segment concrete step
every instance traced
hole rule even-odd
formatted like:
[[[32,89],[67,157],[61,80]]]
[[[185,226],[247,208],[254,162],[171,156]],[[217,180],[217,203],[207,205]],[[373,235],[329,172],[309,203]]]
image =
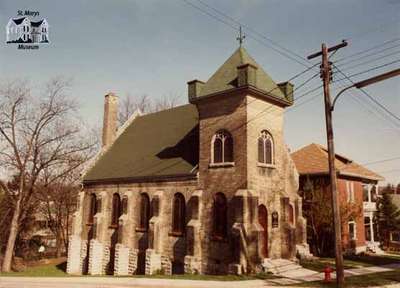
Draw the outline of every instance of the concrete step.
[[[276,275],[279,275],[287,277],[289,275],[297,276],[298,275],[310,275],[315,274],[315,272],[307,269],[305,269],[301,266],[295,261],[293,261],[285,259],[267,259],[267,258],[263,260],[262,265],[267,272],[270,272]]]
[[[266,271],[270,272],[274,274],[283,274],[290,271],[294,271],[299,269],[302,268],[301,266],[294,261],[292,261],[285,259],[264,259],[262,265]]]

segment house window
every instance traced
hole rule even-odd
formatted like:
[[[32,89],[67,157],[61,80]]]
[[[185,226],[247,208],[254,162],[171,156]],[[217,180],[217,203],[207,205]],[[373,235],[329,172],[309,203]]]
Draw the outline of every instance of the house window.
[[[88,219],[88,224],[93,224],[94,222],[94,217],[97,212],[97,201],[96,196],[93,192],[90,196],[90,203]]]
[[[114,193],[113,195],[112,202],[112,217],[111,226],[116,227],[114,226],[118,226],[119,217],[122,215],[121,199],[118,193]]]
[[[352,240],[356,240],[356,224],[354,220],[352,220],[348,222],[349,235],[349,239]]]
[[[232,137],[229,132],[228,132],[224,130],[216,133],[213,138],[212,143],[212,149],[213,147],[212,154],[212,163],[232,163],[233,161],[233,141]]]
[[[174,196],[173,204],[173,208],[172,231],[175,234],[184,234],[185,230],[185,215],[186,217],[185,210],[185,200],[184,196],[180,193],[176,193]]]
[[[264,164],[273,164],[273,140],[271,134],[269,133],[265,130],[264,129],[261,133],[260,137],[258,139],[258,162]]]
[[[350,181],[346,181],[347,200],[349,203],[353,203],[355,201],[354,192],[354,182]]]
[[[149,227],[150,213],[150,201],[149,197],[146,193],[142,193],[140,197],[140,214],[139,229],[144,230],[142,231],[147,231]]]
[[[370,195],[371,193],[371,202],[376,202],[377,196],[377,189],[376,185],[372,185],[371,188]]]
[[[364,184],[362,185],[363,191],[363,202],[369,202],[369,186],[368,184]]]
[[[400,232],[396,232],[398,231],[394,232],[391,232],[390,236],[390,240],[393,242],[400,242]]]
[[[370,217],[364,217],[365,234],[366,241],[371,241],[372,237],[371,232]]]
[[[214,213],[213,217],[214,219],[214,234],[213,236],[217,239],[222,239],[226,238],[227,234],[227,200],[224,194],[222,193],[217,193],[214,198]]]

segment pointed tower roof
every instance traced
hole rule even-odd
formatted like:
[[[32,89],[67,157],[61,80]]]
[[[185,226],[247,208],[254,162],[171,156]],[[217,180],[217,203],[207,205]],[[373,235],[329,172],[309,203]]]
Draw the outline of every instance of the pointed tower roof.
[[[248,53],[245,48],[239,47],[211,77],[204,83],[200,81],[196,80],[189,82],[189,85],[196,84],[195,99],[215,94],[244,86],[250,86],[261,94],[264,94],[278,100],[283,100],[290,105],[292,101],[292,89],[292,85],[289,83],[276,84],[272,79],[263,69]],[[240,71],[243,70],[243,81],[239,79]]]

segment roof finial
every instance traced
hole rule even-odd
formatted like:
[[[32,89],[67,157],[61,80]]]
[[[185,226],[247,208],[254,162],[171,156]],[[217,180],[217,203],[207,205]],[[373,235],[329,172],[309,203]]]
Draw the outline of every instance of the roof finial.
[[[235,39],[239,41],[239,47],[241,47],[243,42],[246,37],[244,33],[242,33],[242,28],[240,24],[239,29],[239,37],[238,37]]]

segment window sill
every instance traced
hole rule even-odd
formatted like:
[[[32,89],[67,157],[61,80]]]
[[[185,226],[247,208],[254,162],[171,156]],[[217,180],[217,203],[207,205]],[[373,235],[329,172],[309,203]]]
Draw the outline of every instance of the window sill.
[[[168,233],[169,236],[176,237],[184,237],[184,233],[182,232],[174,232],[172,231]]]
[[[113,224],[109,226],[109,229],[118,229],[118,225],[114,224]]]
[[[134,230],[137,232],[142,232],[143,233],[148,232],[148,229],[139,227],[138,227]]]
[[[276,169],[276,168],[275,164],[270,164],[262,163],[258,162],[257,165],[259,167],[265,168]]]
[[[235,163],[233,162],[223,162],[221,163],[211,163],[209,164],[209,168],[219,168],[234,167],[235,165]]]

